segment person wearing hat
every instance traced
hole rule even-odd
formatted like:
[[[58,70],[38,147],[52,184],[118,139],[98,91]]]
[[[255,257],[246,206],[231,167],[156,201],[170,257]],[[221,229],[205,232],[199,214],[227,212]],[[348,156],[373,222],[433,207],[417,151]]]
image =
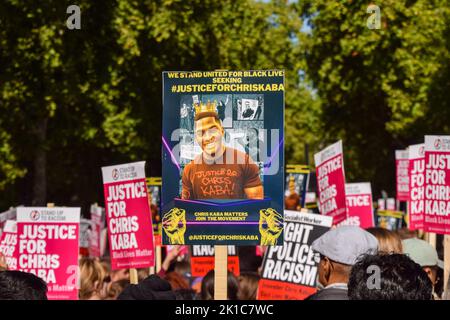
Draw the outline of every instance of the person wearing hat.
[[[313,242],[312,246],[312,250],[320,254],[319,272],[319,283],[323,288],[316,293],[308,297],[307,300],[348,300],[348,290],[347,285],[352,267],[362,255],[369,254],[376,254],[378,247],[378,240],[371,234],[359,227],[353,226],[341,226],[327,232]]]
[[[433,286],[433,294],[435,298],[438,298],[434,290],[435,285],[438,280],[437,274],[439,268],[443,269],[444,264],[442,260],[439,259],[436,249],[427,242],[423,240],[416,238],[410,238],[402,241],[403,250],[404,254],[408,255],[413,261],[420,265],[427,274],[431,281]]]

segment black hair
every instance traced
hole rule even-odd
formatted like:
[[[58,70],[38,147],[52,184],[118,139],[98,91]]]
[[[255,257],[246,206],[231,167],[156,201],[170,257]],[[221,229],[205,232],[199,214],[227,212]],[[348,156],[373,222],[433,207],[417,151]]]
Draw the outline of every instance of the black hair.
[[[2,271],[0,274],[0,300],[47,300],[47,285],[45,281],[33,274],[19,271]]]
[[[348,294],[350,300],[432,300],[432,285],[430,279],[420,266],[407,256],[403,254],[385,254],[381,253],[374,255],[366,255],[359,259],[358,261],[352,268],[348,285]],[[377,270],[374,266],[379,268],[379,279],[375,279]]]
[[[210,270],[205,276],[202,280],[201,287],[201,300],[214,300],[214,277],[215,273],[214,270]],[[233,274],[232,272],[228,271],[227,278],[227,296],[228,300],[237,300],[238,298],[239,283],[237,278]]]

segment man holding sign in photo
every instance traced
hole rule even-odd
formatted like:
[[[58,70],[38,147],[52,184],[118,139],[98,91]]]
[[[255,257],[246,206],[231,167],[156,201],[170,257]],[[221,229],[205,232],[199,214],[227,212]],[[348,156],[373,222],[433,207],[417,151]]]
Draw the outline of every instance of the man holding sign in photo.
[[[196,140],[203,152],[189,163],[184,169],[182,179],[182,199],[263,199],[264,195],[262,182],[259,176],[259,169],[249,155],[230,147],[226,147],[223,140],[225,132],[216,110],[216,104],[209,102],[206,104],[200,103],[195,105],[195,134]]]

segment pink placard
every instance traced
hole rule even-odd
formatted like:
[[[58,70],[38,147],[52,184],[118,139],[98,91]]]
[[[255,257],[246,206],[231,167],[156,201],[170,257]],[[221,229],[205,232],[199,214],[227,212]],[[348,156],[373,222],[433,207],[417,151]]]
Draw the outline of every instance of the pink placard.
[[[16,221],[12,220],[7,220],[4,225],[3,233],[0,238],[0,251],[4,256],[9,270],[17,270],[17,225]]]
[[[440,234],[450,234],[450,136],[425,136],[425,202],[424,231]]]
[[[338,142],[330,146],[314,155],[315,159],[319,201],[320,214],[333,217],[333,224],[335,225],[343,221],[347,218],[347,212],[345,190],[345,178],[342,147],[342,141],[338,141]]]
[[[372,196],[371,187],[370,183],[346,183],[346,194],[348,213],[348,220],[358,221],[360,227],[365,229],[369,228],[374,227],[373,207],[372,200]]]
[[[78,300],[78,265],[80,208],[68,208],[56,207],[52,208],[42,207],[17,207],[18,265],[18,270],[32,273],[43,279],[47,283],[48,289],[47,296],[49,300]]]
[[[145,162],[137,162],[122,165],[112,166],[102,168],[103,176],[106,216],[110,248],[111,262],[112,269],[133,268],[143,268],[155,266],[154,256],[153,233],[151,215],[145,178]]]
[[[396,166],[396,197],[398,201],[409,201],[409,155],[408,150],[395,150]]]
[[[408,207],[409,221],[409,229],[414,230],[423,229],[424,213],[424,201],[425,181],[424,177],[425,161],[425,144],[418,144],[416,145],[409,146],[408,150],[409,154],[409,182],[410,182]]]

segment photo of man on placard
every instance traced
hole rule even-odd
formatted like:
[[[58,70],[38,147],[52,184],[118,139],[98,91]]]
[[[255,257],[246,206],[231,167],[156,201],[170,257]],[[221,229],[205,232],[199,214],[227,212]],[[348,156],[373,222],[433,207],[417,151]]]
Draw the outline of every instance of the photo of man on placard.
[[[259,167],[248,154],[225,145],[224,140],[225,131],[217,111],[217,103],[208,101],[207,103],[199,102],[194,104],[195,111],[194,124],[194,130],[195,140],[201,148],[202,152],[184,167],[182,178],[182,190],[181,195],[182,199],[263,199],[264,195],[262,182],[259,176]]]

